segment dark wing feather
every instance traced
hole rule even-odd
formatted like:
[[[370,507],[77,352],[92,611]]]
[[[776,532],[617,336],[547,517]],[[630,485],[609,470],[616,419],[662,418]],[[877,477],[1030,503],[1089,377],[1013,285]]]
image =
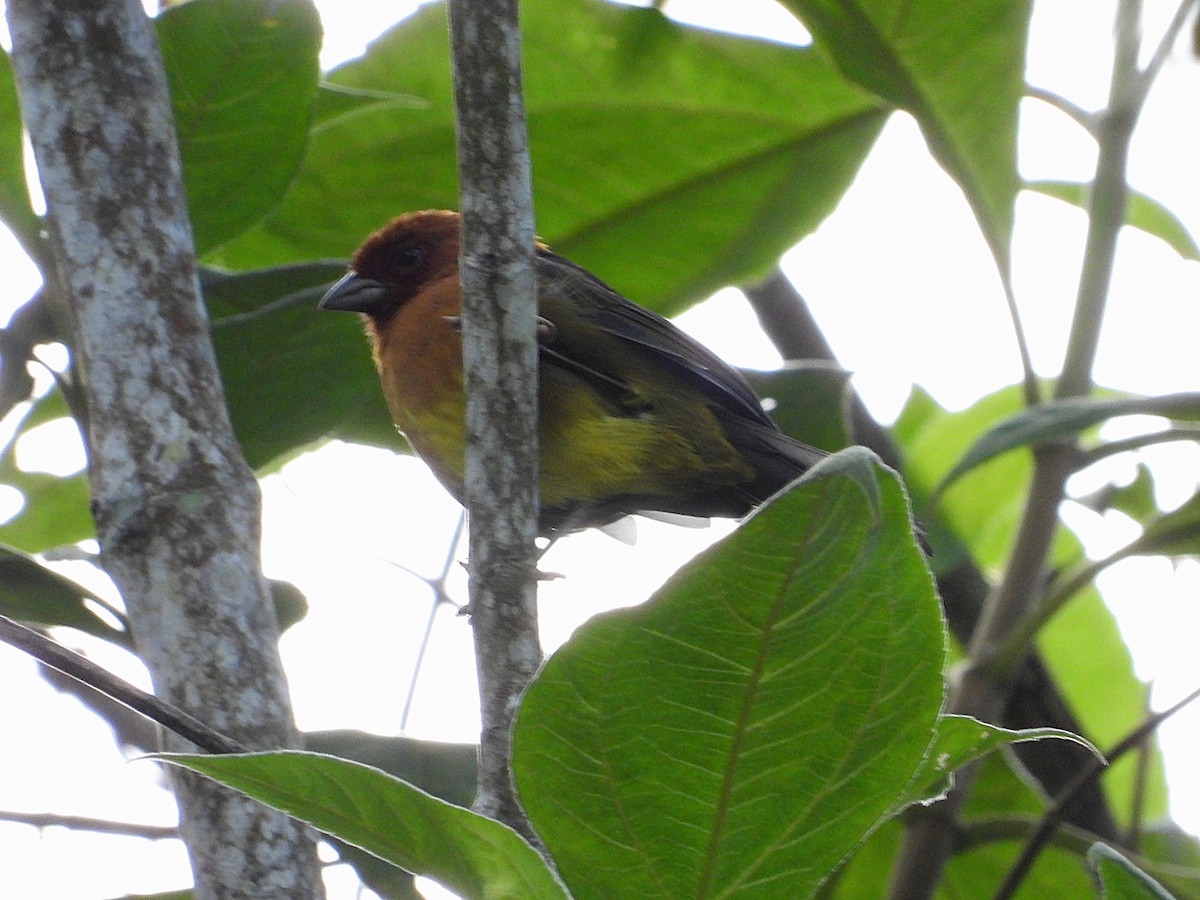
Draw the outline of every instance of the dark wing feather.
[[[693,340],[664,318],[629,301],[588,271],[544,248],[538,248],[536,262],[537,276],[547,289],[574,300],[581,316],[598,329],[641,347],[694,383],[710,397],[719,408],[773,429],[775,425],[763,409],[759,398],[742,375],[702,345]],[[572,368],[589,372],[611,385],[616,379],[606,373],[600,373],[573,361]]]

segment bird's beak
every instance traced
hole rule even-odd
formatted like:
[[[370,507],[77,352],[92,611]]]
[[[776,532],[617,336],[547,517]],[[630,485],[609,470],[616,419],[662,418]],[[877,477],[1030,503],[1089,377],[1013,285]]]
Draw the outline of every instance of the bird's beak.
[[[378,309],[381,304],[387,301],[389,294],[389,285],[351,270],[331,287],[318,304],[318,308],[323,310],[346,311],[370,314]]]

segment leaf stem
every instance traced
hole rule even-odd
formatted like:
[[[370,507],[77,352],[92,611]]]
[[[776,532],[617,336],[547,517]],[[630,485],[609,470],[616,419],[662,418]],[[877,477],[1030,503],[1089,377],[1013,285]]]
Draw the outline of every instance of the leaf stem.
[[[246,747],[209,727],[206,723],[178,708],[129,684],[81,655],[70,650],[38,632],[0,615],[0,640],[23,651],[43,663],[89,686],[146,717],[210,753],[224,754],[248,752]]]
[[[1197,0],[1181,0],[1175,14],[1165,30],[1149,61],[1138,77],[1136,84],[1139,105],[1144,102],[1146,96],[1163,67],[1170,52],[1187,22],[1193,7],[1197,5]]]
[[[1079,458],[1079,468],[1082,470],[1098,461],[1123,452],[1138,450],[1156,444],[1180,441],[1200,441],[1200,425],[1179,425],[1161,431],[1138,435],[1110,442],[1082,451]]]
[[[1026,94],[1031,98],[1039,100],[1067,115],[1095,138],[1097,130],[1097,114],[1073,103],[1060,95],[1033,85],[1026,85]]]

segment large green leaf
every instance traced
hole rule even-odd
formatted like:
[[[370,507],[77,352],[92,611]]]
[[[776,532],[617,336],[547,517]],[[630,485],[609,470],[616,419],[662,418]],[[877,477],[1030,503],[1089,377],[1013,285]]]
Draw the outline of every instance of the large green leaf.
[[[680,570],[656,596],[640,607],[607,613],[590,621],[549,661],[526,693],[514,730],[513,768],[522,803],[575,897],[803,897],[812,894],[838,862],[892,810],[921,764],[932,738],[941,702],[945,631],[924,559],[913,541],[905,496],[896,476],[860,447],[838,453],[742,524],[735,533]]]
[[[172,6],[157,19],[158,36],[172,97],[177,134],[197,251],[202,254],[255,224],[278,203],[300,163],[307,143],[313,98],[319,72],[320,22],[314,6],[307,0],[196,0]]]
[[[717,287],[761,275],[786,248],[816,227],[845,191],[887,114],[879,102],[849,84],[814,51],[688,28],[671,22],[655,11],[586,0],[530,0],[522,5],[523,69],[539,233],[558,250],[596,272],[635,300],[669,312]],[[214,260],[233,269],[347,255],[367,233],[405,209],[457,206],[453,114],[444,7],[432,4],[374,42],[365,56],[330,73],[330,82],[355,91],[348,113],[322,109],[305,164],[280,208],[253,232],[224,248]],[[327,106],[343,106],[326,92]]]
[[[295,750],[270,753],[220,756],[165,754],[154,757],[201,773],[284,811],[298,819],[414,873],[427,876],[468,898],[550,898],[561,900],[567,895],[535,850],[507,826],[438,799],[367,765]]]
[[[1007,271],[1014,204],[1019,185],[1016,167],[1017,108],[1024,92],[1024,58],[1031,3],[1027,0],[862,0],[781,0],[782,4],[795,12],[848,78],[915,116],[935,157],[962,188],[1002,269]]]

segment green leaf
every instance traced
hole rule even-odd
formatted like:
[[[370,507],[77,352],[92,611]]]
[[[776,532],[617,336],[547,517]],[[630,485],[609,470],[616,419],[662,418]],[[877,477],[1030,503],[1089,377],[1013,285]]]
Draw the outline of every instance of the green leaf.
[[[1098,513],[1114,510],[1124,513],[1139,522],[1143,522],[1158,512],[1154,488],[1154,474],[1144,462],[1139,462],[1136,467],[1136,475],[1131,483],[1124,485],[1108,484],[1087,495],[1073,498],[1077,502]]]
[[[100,617],[88,604],[100,602],[94,593],[44,566],[28,555],[10,547],[0,546],[0,614],[27,624],[70,627],[128,648],[132,645],[127,625],[119,615],[110,610],[110,614],[119,620],[121,627],[115,627]]]
[[[303,733],[305,749],[355,761],[378,768],[448,802],[467,807],[475,797],[477,745],[419,740],[403,737],[382,736],[352,730]],[[338,851],[343,860],[353,865],[361,880],[383,897],[396,898],[411,897],[418,900],[423,896],[414,888],[411,874],[344,842],[337,842]]]
[[[1187,832],[1176,823],[1167,819],[1161,819],[1143,831],[1139,845],[1141,855],[1137,860],[1138,864],[1180,898],[1194,898],[1200,895],[1200,880],[1196,877],[1200,869],[1200,839]]]
[[[1200,554],[1200,494],[1195,494],[1178,508],[1155,517],[1145,523],[1142,534],[1121,552],[1121,556],[1144,555],[1189,556]]]
[[[313,97],[317,83],[321,28],[315,7],[307,0],[196,0],[171,6],[155,21],[171,94],[197,253],[202,254],[246,230],[277,205],[299,166],[307,144]]]
[[[330,283],[345,271],[342,263],[314,263],[229,274],[205,270],[202,279],[206,301],[214,320],[212,334],[233,427],[248,461],[259,471],[300,448],[323,439],[338,437],[398,450],[405,449],[386,408],[360,326],[354,317],[328,315],[317,310],[317,302]]]
[[[990,754],[979,760],[973,787],[961,817],[960,838],[970,833],[974,841],[958,849],[948,861],[936,897],[940,900],[992,897],[1045,807],[1045,799],[1031,786],[1027,775],[1015,775],[1005,754]],[[821,896],[826,900],[878,900],[886,895],[904,823],[899,817],[884,824],[854,854]],[[1091,887],[1081,865],[1080,855],[1051,846],[1042,852],[1017,897],[1033,900],[1043,898],[1078,898],[1091,896]],[[1006,837],[1001,831],[990,841],[979,839],[975,825],[1002,821],[1023,822],[1025,827],[1012,829]]]
[[[527,0],[522,6],[523,79],[533,166],[538,233],[550,244],[639,302],[668,314],[725,284],[745,282],[766,272],[781,252],[817,227],[848,187],[887,114],[878,102],[846,81],[814,51],[710,32],[672,23],[656,11],[587,0]],[[309,154],[283,204],[258,229],[222,249],[212,260],[231,269],[349,255],[365,235],[406,209],[458,206],[453,113],[444,6],[428,5],[375,42],[364,56],[328,74],[331,84],[380,94],[380,101],[359,106],[350,114],[326,116],[314,130]]]
[[[942,480],[939,493],[967,472],[1001,454],[1018,447],[1035,445],[1078,432],[1118,416],[1141,414],[1194,418],[1200,414],[1200,393],[1181,393],[1156,397],[1133,397],[1113,399],[1079,398],[1051,401],[1024,410],[993,427],[981,436]]]
[[[985,569],[1002,564],[1024,504],[1024,497],[1032,465],[1025,455],[1011,454],[996,458],[975,469],[946,490],[940,498],[931,522],[927,505],[918,507],[918,515],[935,529],[931,535],[938,550],[932,561],[935,567],[954,566],[954,554],[943,550],[944,545],[966,545],[976,565]],[[1024,408],[1020,388],[1009,387],[981,399],[966,410],[950,413],[937,406],[927,395],[915,392],[894,433],[901,443],[906,466],[906,480],[915,498],[931,497],[934,489],[980,434]],[[951,541],[937,540],[941,528],[953,536]],[[987,503],[979,503],[979,497],[987,497]]]
[[[1164,241],[1184,259],[1200,260],[1200,249],[1180,219],[1162,204],[1142,193],[1130,189],[1127,199],[1125,224],[1143,231]],[[1024,188],[1055,198],[1087,210],[1091,184],[1075,182],[1051,181],[1034,181],[1023,184]]]
[[[903,826],[899,819],[887,822],[860,847],[820,895],[823,900],[876,900],[887,896]],[[1021,845],[1016,839],[979,845],[955,852],[947,862],[935,896],[939,900],[954,900],[992,897],[1014,860]],[[1050,846],[1040,854],[1018,897],[1028,900],[1042,900],[1046,898],[1084,898],[1092,896],[1091,888],[1077,855]]]
[[[16,468],[9,457],[0,463],[0,482],[18,489],[24,497],[24,506],[13,518],[0,526],[0,541],[29,553],[37,553],[52,548],[76,543],[95,536],[89,509],[90,498],[87,477],[82,473],[66,477],[34,472],[24,472]]]
[[[978,845],[969,851],[955,854],[945,869],[939,897],[952,898],[991,898],[1014,862],[1022,846],[1022,841],[1008,840]],[[1042,851],[1017,896],[1025,900],[1044,900],[1062,898],[1082,900],[1091,896],[1090,886],[1078,853],[1057,847],[1048,847]]]
[[[1042,728],[1014,730],[988,724],[967,716],[946,715],[939,720],[935,741],[914,780],[907,797],[901,801],[900,806],[941,796],[949,786],[948,776],[958,768],[983,755],[1010,744],[1051,738],[1071,741],[1086,747],[1100,757],[1099,751],[1082,738],[1067,731],[1053,728]]]
[[[1015,198],[1019,187],[1016,165],[1017,108],[1024,93],[1024,58],[1031,3],[1027,0],[915,0],[901,4],[890,0],[781,0],[782,4],[796,13],[847,77],[915,117],[935,157],[962,188],[1003,271],[1007,273]]]
[[[304,749],[355,761],[380,769],[450,803],[466,807],[473,801],[476,790],[477,759],[478,747],[474,744],[431,741],[399,736],[382,736],[355,730],[304,732]]]
[[[803,897],[811,895],[845,855],[890,812],[926,756],[941,703],[945,631],[924,558],[913,541],[905,496],[896,476],[860,447],[836,454],[743,523],[735,533],[684,567],[646,604],[592,618],[545,666],[526,694],[514,728],[513,768],[522,803],[576,898],[659,896]]]
[[[1102,896],[1106,900],[1173,900],[1172,895],[1159,883],[1115,850],[1102,843],[1096,843],[1087,854],[1088,864],[1095,876]]]
[[[444,802],[374,768],[345,760],[299,751],[280,751],[268,753],[216,756],[159,753],[151,757],[193,770],[266,803],[414,874],[425,875],[468,898],[566,898],[566,893],[534,849],[506,825]]]
[[[784,368],[774,371],[743,371],[760,397],[770,404],[770,415],[788,436],[826,450],[834,451],[852,444],[848,420],[848,387],[851,373],[833,364],[817,361],[789,362]]]
[[[0,51],[0,218],[12,231],[25,250],[32,256],[38,255],[33,251],[42,243],[39,234],[41,226],[40,218],[33,212],[30,202],[25,173],[22,122],[10,59],[7,53]]]
[[[88,484],[85,472],[63,477],[40,472],[26,472],[17,466],[14,452],[16,439],[30,429],[70,415],[61,391],[55,389],[36,401],[20,422],[16,435],[0,456],[0,484],[15,488],[23,495],[24,504],[17,514],[0,526],[0,541],[28,553],[37,553],[52,548],[76,543],[94,536],[94,528],[90,513]]]
[[[308,612],[308,603],[306,595],[294,584],[288,581],[279,579],[267,579],[267,584],[271,597],[279,630],[281,634],[304,618]]]

